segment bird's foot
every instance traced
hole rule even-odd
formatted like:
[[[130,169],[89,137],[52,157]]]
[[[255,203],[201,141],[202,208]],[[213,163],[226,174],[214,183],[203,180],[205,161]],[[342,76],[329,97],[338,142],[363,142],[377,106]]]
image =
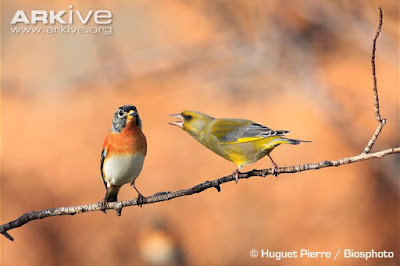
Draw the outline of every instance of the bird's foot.
[[[236,185],[239,181],[239,177],[240,173],[241,173],[239,169],[236,169],[233,173],[235,175],[235,179]]]
[[[268,156],[270,159],[273,165],[272,172],[272,173],[276,178],[278,175],[279,174],[275,172],[278,167],[278,166],[269,154],[268,155]]]
[[[141,206],[146,203],[146,199],[139,191],[136,187],[134,183],[131,184],[131,185],[136,191],[138,193],[137,204],[139,207],[143,207]]]
[[[105,197],[101,203],[100,210],[106,214],[107,204],[106,198]]]
[[[276,178],[278,175],[276,172],[275,174],[275,168],[272,168],[272,176],[273,174]]]
[[[139,207],[143,207],[141,206],[146,203],[146,198],[140,193],[138,193],[137,204]]]
[[[274,164],[272,170],[272,174],[276,177],[278,177],[279,172],[278,174],[276,171],[278,167],[276,164]]]

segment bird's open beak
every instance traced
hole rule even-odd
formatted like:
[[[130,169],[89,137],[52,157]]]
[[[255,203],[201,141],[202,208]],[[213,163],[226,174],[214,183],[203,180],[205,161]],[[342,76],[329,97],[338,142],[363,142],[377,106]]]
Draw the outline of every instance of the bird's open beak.
[[[181,114],[180,113],[178,114],[173,114],[169,116],[179,119],[180,121],[169,122],[168,124],[182,128],[183,126],[183,118]]]

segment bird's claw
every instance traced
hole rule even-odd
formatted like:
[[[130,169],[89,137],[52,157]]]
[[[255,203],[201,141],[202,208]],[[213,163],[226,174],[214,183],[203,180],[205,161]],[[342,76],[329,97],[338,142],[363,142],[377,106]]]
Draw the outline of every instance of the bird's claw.
[[[143,195],[139,193],[138,196],[137,200],[137,204],[139,207],[143,207],[141,206],[146,203],[146,199]]]
[[[108,203],[105,198],[101,203],[100,210],[106,214],[106,212],[108,205],[107,205]],[[116,212],[117,216],[121,216],[122,208],[118,208],[117,210],[116,208]]]
[[[278,168],[276,164],[272,169],[272,175],[275,175],[273,176],[278,177],[278,173],[276,171],[277,167]]]
[[[237,184],[239,181],[239,176],[241,172],[237,169],[232,173],[235,175],[235,183]]]
[[[100,210],[106,214],[107,204],[106,198],[104,198],[102,202],[101,200],[100,209]]]

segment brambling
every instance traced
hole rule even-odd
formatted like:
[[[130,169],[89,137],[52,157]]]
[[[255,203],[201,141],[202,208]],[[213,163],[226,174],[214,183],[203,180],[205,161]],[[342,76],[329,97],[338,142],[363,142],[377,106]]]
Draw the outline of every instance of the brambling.
[[[142,169],[147,150],[147,145],[146,138],[142,131],[142,124],[139,115],[135,106],[129,105],[125,105],[118,108],[115,112],[112,121],[112,126],[104,141],[103,148],[101,154],[101,164],[100,169],[102,179],[106,188],[106,194],[103,201],[102,210],[105,212],[106,203],[117,201],[117,196],[120,189],[124,184],[130,183],[133,188],[138,192],[138,205],[140,206],[146,201],[135,185],[135,181]]]
[[[296,145],[302,142],[311,142],[282,137],[290,132],[286,130],[274,130],[249,120],[239,119],[223,119],[215,118],[199,112],[193,111],[183,111],[181,114],[170,115],[181,121],[171,122],[169,124],[180,127],[187,132],[199,142],[206,147],[222,157],[237,164],[237,169],[233,172],[236,178],[235,181],[238,182],[240,171],[244,165],[254,163],[265,156],[269,157],[275,170],[278,167],[270,155],[273,149],[281,144],[291,144]]]

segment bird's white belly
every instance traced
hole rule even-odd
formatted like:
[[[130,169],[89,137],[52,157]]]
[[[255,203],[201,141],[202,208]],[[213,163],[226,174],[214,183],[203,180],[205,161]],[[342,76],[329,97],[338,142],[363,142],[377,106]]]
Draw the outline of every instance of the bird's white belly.
[[[145,157],[142,153],[138,153],[134,155],[114,155],[109,158],[106,158],[103,168],[105,181],[110,185],[121,186],[127,183],[134,181],[140,173],[142,169]]]

